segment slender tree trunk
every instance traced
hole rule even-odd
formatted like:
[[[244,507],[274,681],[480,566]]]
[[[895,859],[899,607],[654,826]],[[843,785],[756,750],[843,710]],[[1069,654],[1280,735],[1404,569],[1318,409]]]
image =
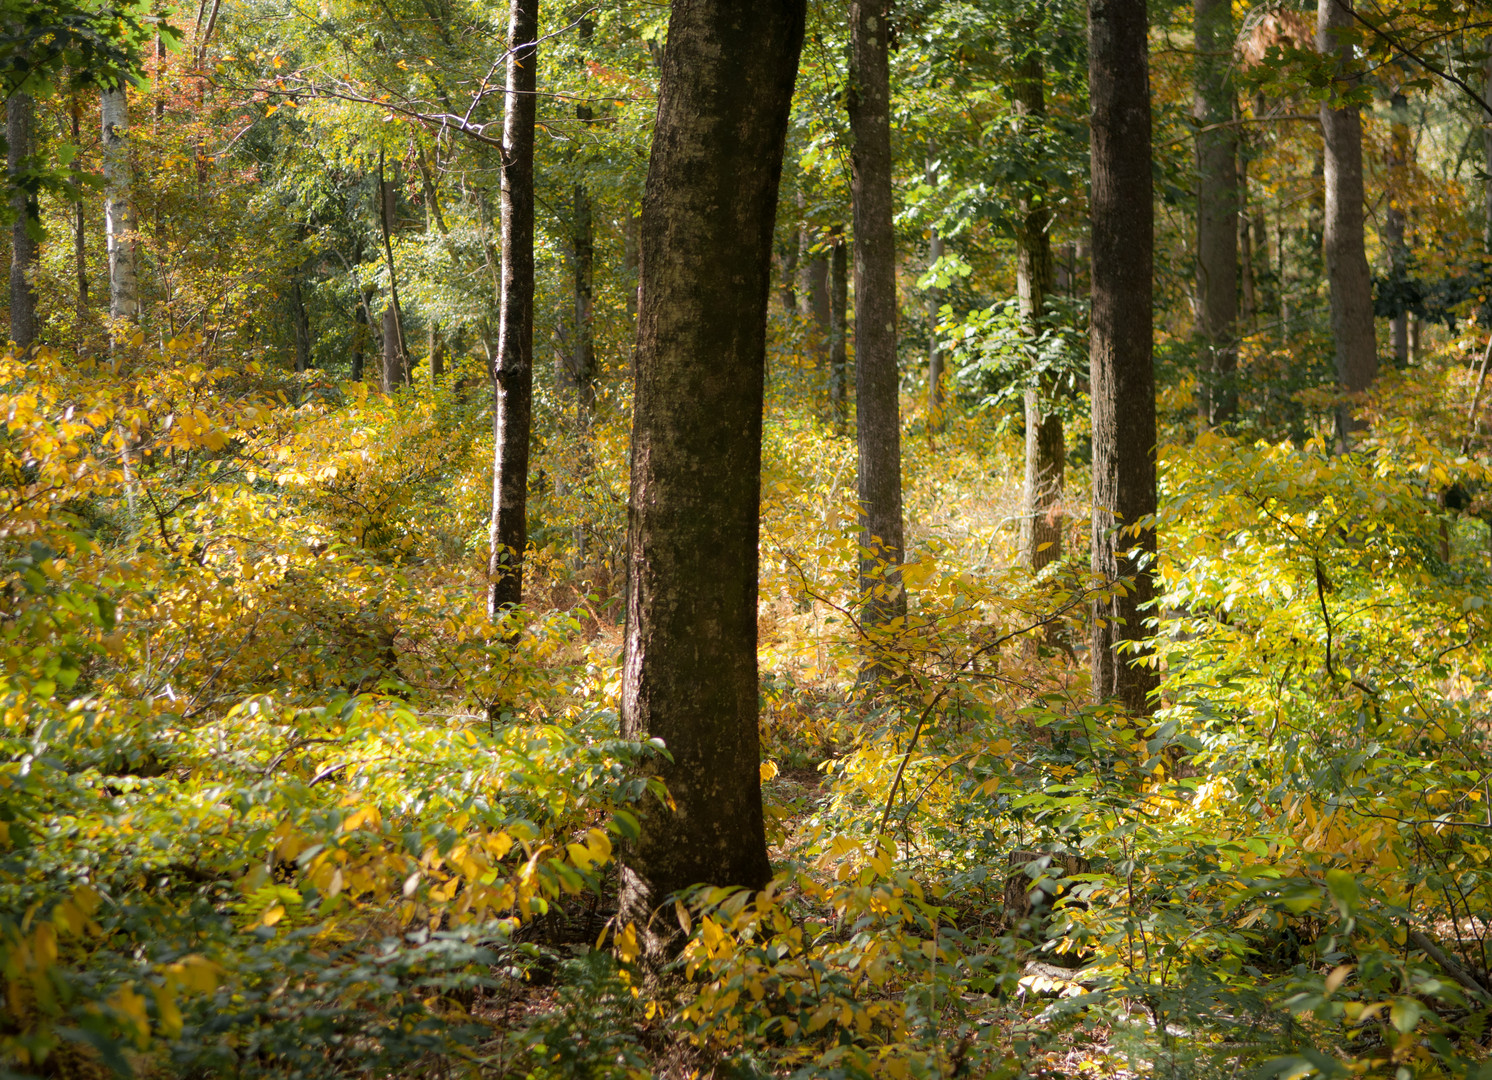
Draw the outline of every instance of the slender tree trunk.
[[[360,291],[354,310],[354,330],[351,361],[351,379],[356,382],[364,379],[365,353],[371,337],[371,326],[369,318],[367,294]]]
[[[1486,176],[1484,184],[1484,198],[1485,220],[1484,246],[1489,259],[1492,259],[1492,125],[1484,115],[1482,121],[1484,152],[1484,169]],[[1483,100],[1492,103],[1492,34],[1484,39],[1483,46],[1487,54],[1484,67],[1483,90]]]
[[[639,261],[639,217],[629,208],[624,211],[622,223],[623,243],[623,276],[626,293],[626,310],[629,323],[635,325],[638,301]]]
[[[117,321],[138,322],[140,316],[134,240],[135,223],[132,201],[132,173],[127,142],[128,128],[127,92],[123,86],[103,88],[101,92],[104,173],[106,182],[106,231],[110,286],[110,317]]]
[[[849,85],[846,97],[850,122],[854,245],[856,411],[861,528],[860,589],[864,623],[874,628],[906,613],[907,604],[900,573],[904,551],[901,479],[899,393],[895,322],[897,313],[890,140],[887,0],[851,0]]]
[[[83,199],[78,199],[74,209],[74,264],[77,295],[77,311],[80,324],[86,316],[89,302],[86,257],[86,225]],[[71,141],[74,146],[80,145],[81,123],[81,107],[75,91],[70,100]]]
[[[796,315],[798,307],[797,293],[798,253],[795,236],[793,242],[780,249],[782,272],[782,299],[784,315],[792,316]]]
[[[1396,304],[1390,323],[1392,348],[1396,364],[1403,369],[1409,361],[1408,312],[1404,300],[1408,276],[1409,255],[1406,240],[1406,220],[1403,207],[1409,193],[1408,177],[1409,173],[1410,136],[1407,121],[1408,103],[1404,94],[1396,92],[1392,97],[1390,143],[1386,161],[1387,169],[1386,211],[1384,217],[1383,240],[1389,259],[1389,288]]]
[[[622,855],[621,919],[637,925],[649,956],[661,960],[677,942],[677,922],[664,904],[670,893],[700,882],[760,889],[770,878],[759,781],[757,634],[759,493],[766,322],[778,186],[805,14],[804,0],[758,4],[699,0],[674,4],[664,53],[654,138],[643,209],[643,292],[639,324],[629,529],[629,583],[622,699],[623,737],[663,739],[671,759],[656,762],[673,804],[648,803],[644,809],[642,838]]]
[[[35,151],[35,106],[30,94],[15,93],[6,102],[8,152],[7,163],[11,186],[11,208],[16,217],[12,230],[12,258],[10,270],[10,339],[23,348],[33,343],[37,333],[36,296],[31,279],[36,267],[36,244],[31,230],[39,225],[39,205],[34,188],[24,175],[29,168]]]
[[[1093,446],[1092,566],[1096,577],[1125,584],[1094,603],[1092,657],[1094,694],[1100,699],[1115,697],[1134,715],[1148,714],[1158,675],[1119,646],[1144,639],[1143,610],[1153,598],[1152,564],[1157,548],[1153,525],[1144,524],[1157,509],[1155,458],[1156,428],[1152,317],[1153,220],[1146,0],[1089,0],[1092,280],[1090,363]]]
[[[533,377],[534,215],[534,132],[539,0],[510,0],[501,194],[501,283],[498,349],[494,372],[494,487],[490,534],[488,615],[495,620],[510,606],[522,603],[522,570],[527,541],[527,502]]]
[[[1197,51],[1193,115],[1197,126],[1198,200],[1197,247],[1198,334],[1201,347],[1199,371],[1199,418],[1210,427],[1230,422],[1237,410],[1238,230],[1239,185],[1237,128],[1232,125],[1236,105],[1232,76],[1233,32],[1230,0],[1194,0],[1194,26]]]
[[[1338,377],[1342,388],[1352,393],[1366,390],[1376,377],[1378,364],[1372,302],[1371,276],[1365,252],[1363,217],[1364,194],[1361,115],[1356,106],[1333,109],[1330,102],[1323,102],[1319,110],[1324,139],[1323,175],[1324,185],[1323,243],[1330,290],[1331,321]],[[1324,55],[1337,56],[1337,78],[1348,90],[1357,79],[1351,41],[1338,43],[1337,33],[1354,27],[1350,0],[1318,0],[1318,47]],[[1345,446],[1350,430],[1357,426],[1349,407],[1338,411],[1338,441]]]
[[[828,282],[829,308],[828,332],[829,354],[829,397],[836,430],[842,433],[846,430],[848,415],[848,356],[847,349],[848,327],[848,244],[841,225],[832,226],[830,234],[831,241]]]
[[[294,370],[298,373],[310,369],[312,344],[309,321],[300,280],[297,276],[291,283],[290,298],[294,335]]]
[[[435,176],[422,147],[418,159],[426,211],[426,231],[427,241],[433,239],[437,233],[448,242],[449,232],[439,205]],[[427,338],[427,350],[432,384],[437,384],[444,375],[445,357],[445,342],[438,317],[432,312],[428,315]],[[452,262],[456,264],[456,256],[451,252]]]
[[[396,388],[409,383],[409,358],[404,339],[402,314],[398,294],[396,268],[391,245],[391,235],[397,220],[397,198],[400,184],[397,161],[393,181],[385,178],[384,156],[381,151],[379,163],[379,209],[382,238],[389,278],[390,301],[383,315],[383,338],[381,390],[386,394],[392,394]]]
[[[940,312],[944,299],[944,289],[930,286],[927,295],[928,336],[927,425],[930,432],[941,432],[945,424],[944,358],[939,347],[938,337]],[[936,226],[930,228],[928,265],[931,272],[944,253],[944,242]],[[933,148],[929,146],[926,182],[935,189],[938,183],[938,170]]]
[[[829,353],[832,337],[831,253],[827,252],[817,252],[809,255],[806,260],[806,287],[807,313],[811,318],[810,336],[810,347],[817,362],[821,365],[831,363]]]
[[[1061,418],[1054,410],[1055,385],[1035,371],[1025,396],[1026,449],[1022,517],[1022,554],[1028,566],[1037,571],[1061,556],[1063,529],[1061,498],[1064,485],[1065,441]],[[1050,240],[1051,213],[1046,182],[1035,178],[1019,194],[1017,213],[1017,286],[1024,331],[1034,346],[1046,324],[1045,307],[1055,285]],[[1043,124],[1045,120],[1044,70],[1034,21],[1024,20],[1016,22],[1014,40],[1027,43],[1016,60],[1012,94],[1021,123],[1022,142],[1035,159],[1044,154]]]
[[[577,416],[582,430],[589,427],[589,416],[595,404],[594,283],[594,218],[590,194],[584,183],[576,183],[573,192],[572,247],[573,257],[573,317],[574,335],[571,378],[576,400]]]

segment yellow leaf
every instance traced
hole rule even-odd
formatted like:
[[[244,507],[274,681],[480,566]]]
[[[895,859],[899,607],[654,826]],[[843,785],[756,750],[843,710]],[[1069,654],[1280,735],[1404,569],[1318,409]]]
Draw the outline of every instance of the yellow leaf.
[[[630,921],[615,938],[615,946],[617,954],[623,963],[629,964],[636,960],[640,953],[635,926]]]
[[[285,909],[283,905],[279,904],[275,904],[264,912],[260,920],[260,924],[267,927],[271,927],[278,923],[285,915]]]

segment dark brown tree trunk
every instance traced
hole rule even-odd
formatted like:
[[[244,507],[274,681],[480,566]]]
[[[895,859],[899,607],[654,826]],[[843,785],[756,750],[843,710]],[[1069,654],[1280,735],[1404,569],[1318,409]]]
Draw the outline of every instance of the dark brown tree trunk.
[[[1025,392],[1026,445],[1021,534],[1023,559],[1035,571],[1061,557],[1063,530],[1061,498],[1064,485],[1065,439],[1061,418],[1054,410],[1054,381],[1033,372],[1033,383]],[[1050,240],[1051,213],[1046,182],[1038,178],[1025,185],[1019,196],[1016,243],[1018,297],[1025,331],[1034,346],[1046,323],[1045,307],[1055,285]],[[1033,21],[1016,22],[1014,40],[1025,43],[1017,58],[1011,92],[1022,124],[1022,142],[1035,159],[1039,159],[1044,145],[1042,126],[1045,120],[1044,68]],[[1033,175],[1039,176],[1039,163],[1033,159]]]
[[[850,124],[854,245],[856,407],[859,497],[861,512],[860,596],[863,607],[862,621],[873,628],[906,613],[907,603],[900,572],[904,552],[900,450],[899,384],[896,351],[896,293],[889,113],[888,0],[851,0],[849,81],[846,96]]]
[[[1487,117],[1482,117],[1483,124],[1484,166],[1486,177],[1484,188],[1485,229],[1484,238],[1484,245],[1488,258],[1492,260],[1492,123],[1487,122]],[[1487,54],[1484,65],[1483,90],[1483,100],[1492,103],[1492,35],[1483,40],[1483,47]]]
[[[1259,312],[1259,297],[1254,252],[1254,228],[1247,196],[1248,189],[1247,176],[1248,156],[1240,146],[1238,182],[1239,200],[1238,227],[1238,248],[1239,258],[1241,335],[1253,328]]]
[[[1200,419],[1208,426],[1224,425],[1235,416],[1237,403],[1238,231],[1239,186],[1237,129],[1232,124],[1235,108],[1235,95],[1232,77],[1233,35],[1230,0],[1194,0],[1194,33],[1197,48],[1193,116],[1198,128],[1196,148],[1198,171],[1197,265],[1199,364],[1198,406]]]
[[[1389,287],[1397,303],[1401,304],[1408,273],[1408,249],[1406,241],[1406,219],[1403,207],[1409,195],[1409,173],[1410,135],[1407,121],[1408,103],[1404,93],[1395,93],[1392,98],[1391,110],[1390,143],[1386,160],[1387,172],[1386,210],[1384,216],[1383,240],[1389,259]],[[1391,341],[1396,364],[1401,368],[1407,366],[1409,359],[1408,313],[1401,305],[1391,319]]]
[[[16,216],[12,231],[12,258],[10,270],[10,339],[22,347],[32,345],[36,336],[36,295],[31,279],[36,267],[36,244],[31,231],[39,226],[39,204],[32,186],[23,175],[30,167],[35,148],[35,109],[32,97],[24,93],[14,93],[6,101],[8,151],[7,163],[11,186],[11,209]]]
[[[539,0],[510,0],[501,194],[501,286],[497,353],[494,368],[494,486],[490,533],[488,616],[496,620],[509,607],[523,602],[522,568],[527,542],[527,504],[533,376],[534,214],[534,132]]]
[[[848,417],[848,355],[847,348],[848,326],[848,244],[842,226],[836,225],[831,230],[828,283],[829,310],[828,329],[829,381],[829,397],[836,428],[841,433],[846,429]]]
[[[573,191],[572,245],[573,259],[573,318],[574,336],[570,374],[577,407],[577,415],[582,429],[588,426],[588,419],[595,402],[594,285],[594,230],[592,205],[589,191],[583,183],[577,183]]]
[[[365,368],[365,354],[371,338],[371,328],[368,296],[366,291],[360,291],[354,310],[354,322],[351,364],[351,381],[360,381],[364,378]]]
[[[1330,292],[1331,322],[1339,384],[1350,393],[1366,390],[1376,377],[1378,364],[1372,300],[1371,277],[1364,246],[1364,194],[1361,115],[1356,106],[1333,109],[1330,102],[1323,102],[1319,110],[1324,139],[1323,175],[1324,187],[1323,241]],[[1355,27],[1350,0],[1318,0],[1318,46],[1323,55],[1337,57],[1337,90],[1349,90],[1357,80],[1351,36],[1339,43],[1337,33]],[[1338,441],[1345,446],[1350,431],[1357,426],[1349,407],[1338,411]]]
[[[787,124],[804,24],[805,0],[741,3],[724,0],[675,0],[664,55],[642,226],[642,296],[638,335],[629,531],[629,580],[622,700],[622,734],[631,739],[662,738],[672,759],[655,763],[675,806],[650,802],[642,812],[643,837],[622,854],[621,919],[636,924],[650,958],[662,959],[677,942],[677,921],[664,904],[669,894],[700,882],[760,889],[770,878],[759,781],[757,634],[759,493],[766,326],[774,223]]]
[[[310,326],[300,281],[298,277],[292,281],[290,295],[294,335],[294,370],[298,373],[310,369],[312,344]]]
[[[1153,525],[1145,524],[1157,509],[1155,458],[1156,426],[1152,318],[1153,218],[1146,0],[1089,0],[1092,280],[1090,360],[1093,457],[1092,567],[1098,579],[1124,584],[1093,604],[1092,685],[1097,699],[1116,698],[1134,715],[1148,714],[1158,675],[1119,646],[1146,638],[1142,609],[1153,599],[1152,563],[1157,549]]]
[[[810,335],[810,348],[819,364],[828,363],[832,334],[832,309],[831,256],[829,252],[817,252],[809,255],[806,260],[806,289],[807,313],[811,318]]]
[[[391,394],[399,387],[409,383],[408,352],[404,343],[403,323],[397,287],[396,269],[391,246],[391,235],[396,223],[398,191],[399,187],[397,162],[395,170],[395,180],[386,179],[384,155],[381,151],[379,165],[379,181],[378,196],[381,232],[389,279],[390,301],[383,315],[383,337],[381,387],[384,394]]]

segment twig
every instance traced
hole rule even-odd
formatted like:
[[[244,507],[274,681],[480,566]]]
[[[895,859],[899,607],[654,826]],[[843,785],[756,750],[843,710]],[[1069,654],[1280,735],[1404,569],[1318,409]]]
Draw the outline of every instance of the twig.
[[[1489,997],[1488,989],[1427,936],[1418,930],[1408,929],[1407,934],[1409,942],[1424,953],[1454,979],[1480,999],[1485,1000]]]
[[[1462,440],[1460,449],[1463,455],[1467,453],[1478,426],[1477,417],[1488,374],[1489,364],[1492,360],[1492,334],[1489,338],[1481,360],[1475,391],[1467,417],[1468,430]]]

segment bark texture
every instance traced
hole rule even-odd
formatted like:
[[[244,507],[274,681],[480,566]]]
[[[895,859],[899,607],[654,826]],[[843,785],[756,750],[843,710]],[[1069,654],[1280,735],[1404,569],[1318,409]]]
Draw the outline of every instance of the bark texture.
[[[1199,341],[1199,418],[1210,427],[1231,421],[1237,410],[1238,228],[1239,190],[1237,127],[1232,124],[1235,107],[1235,92],[1232,78],[1233,30],[1230,0],[1194,0],[1194,31],[1197,51],[1193,113],[1197,128],[1198,207],[1197,224],[1197,326]]]
[[[1364,194],[1361,115],[1358,107],[1331,108],[1331,102],[1323,102],[1319,110],[1324,140],[1323,175],[1324,190],[1323,243],[1330,290],[1330,312],[1339,385],[1350,393],[1365,390],[1376,377],[1378,365],[1372,301],[1371,276],[1364,245]],[[1350,41],[1339,45],[1337,32],[1354,26],[1350,0],[1318,0],[1318,47],[1324,55],[1336,55],[1338,90],[1348,90],[1357,79]],[[1338,413],[1338,437],[1343,443],[1355,423],[1345,406]]]
[[[1050,238],[1051,215],[1047,185],[1037,169],[1043,146],[1042,127],[1045,119],[1044,66],[1036,42],[1035,22],[1019,22],[1014,26],[1016,40],[1029,43],[1017,61],[1011,92],[1021,121],[1023,142],[1032,156],[1032,178],[1024,187],[1018,198],[1017,251],[1017,285],[1024,330],[1034,344],[1045,328],[1047,299],[1055,287]],[[1063,529],[1061,497],[1064,484],[1065,440],[1061,418],[1052,407],[1055,390],[1053,380],[1033,371],[1033,384],[1027,389],[1024,400],[1026,433],[1022,518],[1022,555],[1034,571],[1061,557]]]
[[[115,320],[135,322],[139,319],[138,285],[133,235],[135,226],[132,198],[132,173],[127,145],[128,125],[127,91],[122,87],[103,87],[101,94],[104,175],[106,182],[106,236],[110,286],[110,317]]]
[[[1159,684],[1155,671],[1132,663],[1133,654],[1119,647],[1145,637],[1142,607],[1153,599],[1152,564],[1157,545],[1153,528],[1134,529],[1137,523],[1155,513],[1157,503],[1155,461],[1156,427],[1152,321],[1153,218],[1146,0],[1089,0],[1092,282],[1090,357],[1093,446],[1092,567],[1098,579],[1123,582],[1125,587],[1094,603],[1092,648],[1093,688],[1098,699],[1115,698],[1136,715],[1150,712],[1149,693]]]
[[[757,635],[759,492],[766,325],[774,222],[788,117],[804,26],[805,0],[738,3],[725,0],[675,0],[663,57],[655,132],[643,205],[642,266],[629,518],[629,581],[622,697],[622,731],[625,738],[662,738],[673,760],[657,762],[675,808],[651,801],[642,812],[643,836],[622,855],[620,919],[636,923],[649,957],[662,959],[679,934],[671,910],[653,916],[671,893],[700,882],[760,889],[770,879],[759,782]]]
[[[12,210],[16,217],[12,231],[12,258],[10,270],[10,339],[22,347],[32,345],[36,336],[36,295],[31,280],[36,265],[37,247],[30,230],[39,219],[38,199],[24,177],[35,149],[35,106],[30,94],[15,93],[6,101],[8,154],[7,163],[12,193]]]
[[[846,100],[850,122],[854,251],[856,414],[858,461],[858,492],[861,509],[860,595],[863,608],[862,621],[869,626],[883,625],[907,611],[900,571],[904,550],[900,450],[899,386],[896,351],[896,294],[889,114],[888,0],[852,0],[850,7],[850,64]]]
[[[507,608],[522,602],[522,569],[527,540],[527,504],[533,377],[534,216],[534,132],[539,0],[514,0],[510,3],[500,218],[501,252],[498,341],[494,366],[494,492],[489,538],[488,615],[495,619]]]

